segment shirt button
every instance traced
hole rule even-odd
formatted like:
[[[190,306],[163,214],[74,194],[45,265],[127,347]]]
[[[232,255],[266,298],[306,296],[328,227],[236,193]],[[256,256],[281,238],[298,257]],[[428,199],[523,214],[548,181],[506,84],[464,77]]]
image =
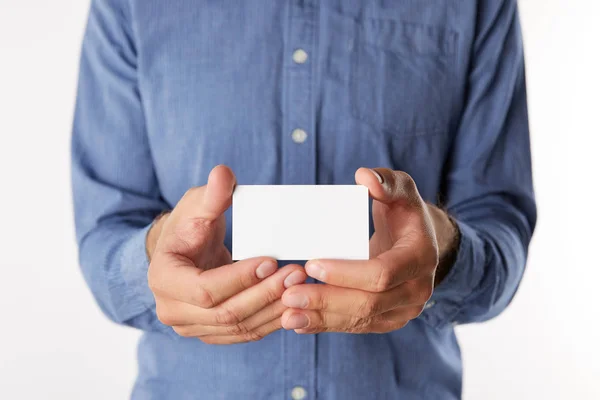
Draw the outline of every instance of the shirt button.
[[[304,388],[300,386],[297,386],[293,388],[291,392],[291,396],[293,400],[301,400],[305,398],[307,394],[305,389]]]
[[[307,61],[308,55],[303,49],[298,49],[294,51],[293,56],[293,61],[298,64],[303,64]]]
[[[299,143],[304,143],[306,140],[308,135],[307,135],[306,131],[305,131],[301,129],[294,129],[292,133],[292,140],[296,143],[301,144]]]

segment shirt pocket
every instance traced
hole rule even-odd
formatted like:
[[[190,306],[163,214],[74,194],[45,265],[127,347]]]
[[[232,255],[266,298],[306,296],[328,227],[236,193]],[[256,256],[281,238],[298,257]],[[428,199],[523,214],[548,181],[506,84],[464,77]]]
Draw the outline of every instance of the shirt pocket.
[[[349,76],[349,104],[353,117],[370,125],[374,128],[391,135],[414,136],[429,135],[448,131],[451,107],[450,96],[457,33],[444,28],[390,19],[370,18],[358,18],[349,23],[345,16],[346,22],[337,25],[345,28],[336,32],[345,36],[342,41],[349,46],[350,67]]]

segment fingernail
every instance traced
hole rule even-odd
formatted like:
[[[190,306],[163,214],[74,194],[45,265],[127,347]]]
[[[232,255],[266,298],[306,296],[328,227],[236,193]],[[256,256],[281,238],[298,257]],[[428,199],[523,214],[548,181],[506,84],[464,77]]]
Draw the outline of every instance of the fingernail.
[[[384,181],[382,176],[376,171],[372,169],[369,170],[377,177],[377,178],[379,182],[379,183],[383,184]]]
[[[292,308],[298,308],[303,309],[307,307],[308,305],[308,298],[304,295],[296,293],[293,294],[285,295],[284,295],[282,299],[282,303],[286,306]]]
[[[259,279],[263,279],[273,274],[277,269],[277,264],[275,261],[271,260],[266,260],[261,263],[256,270],[256,275]]]
[[[309,320],[307,316],[303,314],[293,314],[287,319],[285,328],[289,330],[295,329],[299,329],[308,327],[309,323]]]
[[[304,273],[301,271],[295,271],[286,277],[284,281],[284,285],[286,288],[303,283],[304,283],[306,278]]]
[[[325,272],[323,268],[321,266],[314,262],[308,262],[305,267],[306,273],[310,276],[318,280],[323,281],[325,280]]]

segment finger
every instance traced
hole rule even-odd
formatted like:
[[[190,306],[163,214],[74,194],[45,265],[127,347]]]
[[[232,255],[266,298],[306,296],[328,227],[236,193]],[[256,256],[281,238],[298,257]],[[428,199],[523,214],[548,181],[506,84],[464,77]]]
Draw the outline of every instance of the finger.
[[[420,314],[422,307],[410,306],[412,307],[401,307],[387,312],[378,316],[367,318],[352,317],[345,315],[308,310],[298,310],[288,309],[281,317],[282,323],[282,327],[289,330],[294,329],[296,333],[307,334],[326,332],[369,333],[382,333],[387,332],[404,327],[407,322],[415,318]]]
[[[231,205],[233,189],[235,185],[235,177],[233,173],[228,167],[220,165],[214,168],[209,175],[207,185],[191,188],[185,193],[167,219],[164,224],[161,235],[157,243],[156,250],[178,253],[191,258],[206,244],[217,226],[224,224],[223,214]]]
[[[230,168],[224,165],[220,165],[213,168],[210,173],[206,185],[192,188],[186,192],[173,211],[174,216],[173,220],[182,219],[201,219],[211,221],[215,220],[219,217],[230,207],[232,199],[232,195],[236,182],[235,176]]]
[[[235,344],[249,342],[253,342],[261,340],[272,333],[280,329],[281,329],[281,318],[276,318],[254,330],[242,335],[218,336],[208,336],[198,337],[201,341],[207,344]]]
[[[373,205],[374,226],[376,231],[384,230],[389,231],[390,241],[395,242],[402,240],[412,245],[415,240],[424,237],[431,239],[433,232],[433,226],[428,215],[428,210],[418,191],[417,187],[413,179],[407,174],[401,171],[395,171],[384,168],[369,169],[365,168],[359,168],[355,175],[356,182],[367,187],[371,196],[374,200]]]
[[[414,180],[407,173],[400,171],[395,171],[385,168],[377,168],[373,169],[363,168],[359,168],[355,174],[356,183],[367,187],[372,198],[386,204],[395,204],[399,203],[403,205],[421,207],[423,203]]]
[[[285,274],[287,270],[277,272],[277,263],[274,259],[261,257],[252,259],[242,260],[226,266],[209,270],[204,272],[200,276],[200,280],[199,285],[209,294],[212,301],[209,307],[213,307],[218,304],[245,290],[253,287],[266,278],[276,273],[280,276]],[[268,285],[274,285],[271,281]]]
[[[427,276],[433,275],[437,262],[437,257],[419,254],[411,247],[395,247],[369,260],[346,260],[324,259],[310,260],[305,267],[307,275],[323,282],[336,286],[359,289],[371,292],[385,292],[407,281]]]
[[[386,333],[403,328],[412,320],[416,318],[421,314],[423,307],[421,306],[413,306],[409,307],[401,307],[397,309],[389,311],[381,315],[377,318],[373,320],[369,328],[370,333]]]
[[[163,297],[159,295],[155,295],[157,302],[157,314],[159,319],[163,324],[171,326],[192,325],[207,325],[227,327],[234,327],[228,329],[238,329],[242,331],[245,325],[241,322],[258,313],[265,313],[263,316],[259,315],[254,318],[258,319],[257,325],[276,316],[274,315],[269,316],[269,310],[263,310],[270,304],[280,300],[281,295],[287,287],[304,282],[306,277],[301,266],[297,265],[288,265],[269,278],[245,292],[232,297],[219,306],[212,308],[199,307],[192,304]],[[247,330],[255,326],[250,326]]]
[[[271,277],[256,285],[251,287],[227,300],[214,309],[216,325],[235,326],[272,303],[276,302],[287,288],[304,282],[307,277],[302,266],[295,264],[291,264],[282,268]]]
[[[231,205],[232,199],[232,195],[236,182],[235,176],[230,168],[223,165],[219,165],[214,168],[209,175],[206,187],[206,192],[203,198],[201,211],[203,218],[214,220],[225,212]]]
[[[294,330],[298,333],[340,332],[359,332],[370,324],[371,319],[354,317],[346,315],[331,313],[327,313],[311,310],[304,310],[288,309],[283,314],[281,318],[282,327],[287,330]]]
[[[232,336],[243,335],[260,327],[261,326],[281,317],[283,313],[287,308],[279,300],[269,305],[250,317],[238,324],[230,326],[221,326],[209,325],[205,323],[195,324],[189,325],[184,322],[179,324],[172,324],[174,329],[180,336],[187,337],[216,336]],[[202,319],[206,320],[206,315],[202,315]],[[185,305],[191,307],[193,306]]]
[[[268,323],[269,322],[279,319],[283,313],[287,308],[279,299],[243,321],[237,329],[232,332],[230,327],[230,334],[238,334],[255,330],[259,327]]]
[[[299,285],[287,289],[282,296],[282,303],[287,307],[299,309],[315,310],[364,318],[381,314],[400,306],[424,304],[429,299],[432,289],[432,282],[408,281],[388,291],[381,293],[373,293],[355,289],[351,289],[328,285],[311,284]]]
[[[277,271],[277,262],[272,258],[260,257],[243,260],[224,266],[204,271],[198,268],[186,257],[172,253],[156,253],[151,263],[148,278],[151,289],[156,294],[203,308],[211,308],[238,293],[256,284]]]

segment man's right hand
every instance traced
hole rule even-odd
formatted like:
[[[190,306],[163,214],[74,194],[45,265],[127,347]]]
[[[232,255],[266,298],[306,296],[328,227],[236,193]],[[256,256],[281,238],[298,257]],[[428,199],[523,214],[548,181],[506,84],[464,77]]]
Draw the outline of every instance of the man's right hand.
[[[300,265],[288,265],[278,270],[275,259],[263,257],[248,259],[232,263],[231,255],[224,244],[226,225],[223,213],[230,207],[235,181],[233,172],[224,166],[216,166],[210,174],[207,185],[190,189],[182,198],[173,211],[152,227],[148,235],[147,246],[151,261],[148,273],[148,282],[156,300],[156,309],[159,320],[166,325],[172,326],[179,335],[186,337],[196,337],[208,344],[229,344],[260,340],[267,335],[281,328],[281,316],[286,309],[281,302],[281,295],[287,288],[304,282],[307,277]]]

